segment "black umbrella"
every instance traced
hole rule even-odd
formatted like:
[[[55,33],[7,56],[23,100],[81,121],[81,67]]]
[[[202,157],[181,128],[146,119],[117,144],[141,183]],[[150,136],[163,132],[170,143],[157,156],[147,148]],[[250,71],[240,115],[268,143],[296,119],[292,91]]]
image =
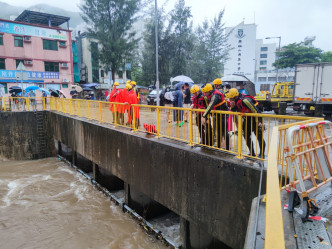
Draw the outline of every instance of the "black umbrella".
[[[22,91],[21,87],[15,86],[13,86],[9,88],[9,93],[17,93],[15,94],[22,92]]]
[[[50,95],[54,97],[59,97],[59,94],[57,90],[51,87],[47,88],[51,91]]]

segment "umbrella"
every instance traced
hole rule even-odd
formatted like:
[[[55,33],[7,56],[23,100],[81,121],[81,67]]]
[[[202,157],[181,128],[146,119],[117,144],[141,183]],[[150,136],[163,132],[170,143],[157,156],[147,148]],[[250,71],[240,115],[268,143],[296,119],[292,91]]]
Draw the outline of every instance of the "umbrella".
[[[30,86],[26,88],[25,91],[27,92],[35,90],[39,90],[39,87],[37,86]]]
[[[51,91],[50,95],[54,97],[59,97],[59,95],[56,89],[55,89],[51,87],[47,88]]]
[[[61,94],[65,97],[63,98],[67,98],[67,97],[63,91],[62,90],[58,90],[59,96],[61,92]]]
[[[188,83],[190,87],[194,84],[187,82],[180,82],[176,84],[175,87],[175,88],[179,86],[179,87],[185,83]]]
[[[89,87],[83,87],[83,90],[86,91],[92,91],[95,90]]]
[[[181,82],[194,83],[194,81],[190,78],[188,76],[180,75],[178,76],[177,76],[173,78],[170,79],[170,81],[171,83],[176,82]]]
[[[15,94],[22,92],[22,91],[21,87],[15,86],[13,86],[9,88],[9,93],[17,93]]]
[[[96,88],[94,87],[99,86],[102,84],[96,83],[88,83],[83,85],[83,90],[85,87]]]
[[[75,89],[78,93],[83,91],[82,87],[77,85],[76,84]]]
[[[39,88],[38,90],[40,91],[44,91],[47,95],[50,95],[50,93],[47,89],[43,88]]]

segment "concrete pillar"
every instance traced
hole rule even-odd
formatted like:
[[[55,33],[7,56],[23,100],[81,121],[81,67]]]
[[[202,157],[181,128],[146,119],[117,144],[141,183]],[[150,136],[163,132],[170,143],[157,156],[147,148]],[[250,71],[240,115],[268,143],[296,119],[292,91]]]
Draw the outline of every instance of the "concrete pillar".
[[[62,146],[60,141],[58,141],[58,152],[57,153],[62,156],[63,156],[62,153]]]
[[[125,184],[125,201],[128,206],[134,210],[145,219],[150,219],[166,213],[170,211],[168,209],[159,203],[135,189],[131,185],[127,184]]]
[[[77,154],[76,157],[76,166],[82,170],[87,173],[89,173],[93,171],[92,165],[92,161],[91,161],[88,159],[84,157],[79,154]]]
[[[180,220],[180,232],[181,240],[183,248],[188,249],[204,249],[208,248],[211,249],[224,248],[228,248],[226,247],[220,247],[220,243],[209,234],[201,227],[181,217]]]

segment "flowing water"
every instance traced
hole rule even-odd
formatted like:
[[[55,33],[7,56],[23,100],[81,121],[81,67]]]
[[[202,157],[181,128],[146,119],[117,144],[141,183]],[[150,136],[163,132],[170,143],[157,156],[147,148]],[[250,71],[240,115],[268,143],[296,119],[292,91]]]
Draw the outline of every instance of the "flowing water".
[[[147,235],[129,215],[123,213],[119,207],[114,204],[100,192],[91,185],[88,180],[56,158],[50,158],[36,161],[14,161],[0,162],[0,248],[101,248],[166,248],[162,243]]]

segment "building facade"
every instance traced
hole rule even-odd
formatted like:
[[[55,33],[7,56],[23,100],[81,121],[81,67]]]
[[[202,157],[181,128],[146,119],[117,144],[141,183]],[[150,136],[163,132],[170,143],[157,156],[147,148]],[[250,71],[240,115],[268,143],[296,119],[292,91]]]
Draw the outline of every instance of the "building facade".
[[[277,81],[277,71],[273,65],[276,60],[276,55],[277,47],[276,43],[264,43],[264,39],[256,39],[256,32],[257,24],[244,24],[242,21],[238,26],[226,28],[226,33],[229,33],[228,41],[232,48],[229,54],[229,59],[225,64],[224,75],[227,76],[234,74],[240,74],[245,76],[255,83],[256,92],[261,90],[268,91],[270,90],[272,85]],[[295,74],[294,69],[282,69],[278,70],[278,81],[293,81]]]
[[[6,20],[0,19],[0,84],[4,85],[6,94],[10,86],[20,86],[24,88],[31,85],[37,85],[44,88],[52,87],[57,90],[62,90],[66,93],[69,93],[71,84],[74,82],[73,69],[73,58],[72,49],[71,30],[61,28],[58,26],[50,26],[24,22]],[[24,66],[23,72],[16,69],[21,62]]]

